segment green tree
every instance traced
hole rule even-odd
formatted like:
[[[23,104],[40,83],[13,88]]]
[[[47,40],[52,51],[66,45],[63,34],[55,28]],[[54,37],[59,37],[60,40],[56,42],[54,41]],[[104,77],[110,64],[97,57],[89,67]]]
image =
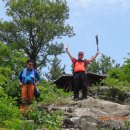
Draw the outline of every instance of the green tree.
[[[103,54],[101,54],[101,57],[97,60],[93,61],[89,66],[88,64],[88,71],[96,73],[104,74],[108,74],[106,73],[113,68],[118,68],[121,66],[114,61],[116,60],[114,60],[110,57]]]
[[[9,95],[14,97],[18,95],[19,95],[20,88],[17,81],[18,77],[18,75],[23,67],[24,67],[25,62],[27,59],[27,58],[24,54],[23,52],[19,52],[15,50],[11,50],[10,47],[5,44],[1,42],[0,43],[0,85],[3,89],[4,87],[5,92]]]
[[[67,24],[65,24],[65,20],[69,18],[69,9],[65,0],[13,0],[3,0],[6,4],[7,10],[6,14],[10,17],[11,17],[11,21],[0,21],[0,40],[12,47],[13,50],[15,46],[18,50],[24,50],[25,52],[30,58],[35,60],[38,59],[37,61],[38,65],[44,65],[46,64],[49,57],[53,55],[57,55],[63,53],[63,44],[61,43],[56,42],[56,38],[57,40],[63,36],[68,36],[70,37],[74,35],[73,30],[73,28]]]
[[[58,56],[54,56],[54,60],[53,58],[50,62],[50,66],[52,67],[48,68],[49,72],[45,73],[45,77],[50,81],[57,80],[55,79],[59,78],[59,76],[60,76],[64,73],[65,69],[65,65],[62,69],[61,64],[61,60],[56,57]]]
[[[6,74],[8,78],[9,76],[9,78],[13,76],[18,76],[18,74],[25,65],[26,61],[28,58],[22,51],[18,51],[14,49],[13,50],[8,46],[5,44],[1,42],[0,43],[0,68],[3,69],[8,68],[8,70],[12,71],[4,74],[2,75],[6,76]]]
[[[100,60],[99,58],[100,68],[100,73],[105,74],[111,69],[116,66],[115,61],[116,60],[110,59],[112,58],[107,56],[103,54],[102,53]]]
[[[123,63],[122,69],[124,73],[124,75],[127,81],[130,83],[130,58],[129,58],[125,58],[124,65]],[[130,53],[128,53],[128,56],[130,57]]]
[[[87,66],[87,70],[88,72],[99,73],[100,71],[100,65],[99,61],[95,61],[97,60],[93,61],[90,65]]]
[[[8,81],[11,76],[11,68],[9,66],[8,61],[9,63],[10,49],[8,47],[1,42],[0,43],[0,86],[2,86]]]

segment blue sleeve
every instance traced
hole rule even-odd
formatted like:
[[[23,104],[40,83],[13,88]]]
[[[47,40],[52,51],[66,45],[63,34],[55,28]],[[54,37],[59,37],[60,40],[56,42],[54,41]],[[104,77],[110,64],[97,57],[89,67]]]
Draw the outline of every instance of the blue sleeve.
[[[36,70],[35,75],[35,76],[39,83],[40,79],[40,76]]]
[[[23,71],[19,74],[18,78],[21,82],[22,80],[22,75]]]

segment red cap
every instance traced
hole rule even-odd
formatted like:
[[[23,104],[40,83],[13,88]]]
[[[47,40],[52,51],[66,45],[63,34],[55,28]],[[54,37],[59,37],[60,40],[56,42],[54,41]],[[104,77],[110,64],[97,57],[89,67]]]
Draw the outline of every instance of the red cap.
[[[78,55],[84,55],[84,53],[83,52],[79,52]]]

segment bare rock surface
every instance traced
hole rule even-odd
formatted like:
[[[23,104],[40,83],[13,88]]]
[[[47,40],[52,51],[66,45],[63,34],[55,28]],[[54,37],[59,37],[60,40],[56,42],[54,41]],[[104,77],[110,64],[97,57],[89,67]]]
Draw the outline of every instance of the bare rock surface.
[[[63,126],[62,130],[97,130],[101,128],[105,128],[106,130],[110,128],[114,130],[119,130],[123,129],[124,125],[125,125],[125,121],[130,121],[130,106],[128,105],[123,105],[116,103],[115,103],[108,101],[97,99],[95,99],[91,97],[88,98],[88,99],[76,101],[70,100],[68,102],[65,106],[59,106],[58,109],[61,109],[64,113],[64,117]]]

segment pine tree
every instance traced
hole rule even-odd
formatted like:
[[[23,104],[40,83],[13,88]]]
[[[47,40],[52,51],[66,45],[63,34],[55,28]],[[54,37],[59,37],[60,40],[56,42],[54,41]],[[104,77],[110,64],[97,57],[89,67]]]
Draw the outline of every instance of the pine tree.
[[[45,72],[45,77],[50,81],[54,81],[55,80],[63,74],[64,74],[65,69],[65,65],[62,69],[61,64],[61,60],[57,58],[59,57],[55,56],[53,57],[55,58],[51,59],[50,63],[50,67],[48,67],[48,71],[49,70],[46,74]]]

